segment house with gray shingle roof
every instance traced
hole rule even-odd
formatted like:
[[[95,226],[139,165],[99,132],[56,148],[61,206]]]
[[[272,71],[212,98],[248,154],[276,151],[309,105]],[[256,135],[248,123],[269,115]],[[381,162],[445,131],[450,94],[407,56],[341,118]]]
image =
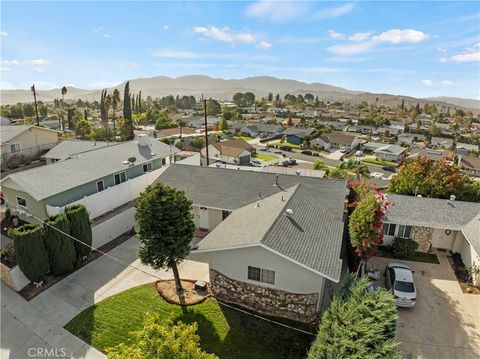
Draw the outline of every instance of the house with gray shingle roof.
[[[61,160],[65,159],[73,155],[98,149],[103,147],[116,145],[119,142],[95,141],[73,140],[65,140],[60,143],[51,149],[41,157],[46,160],[47,164],[55,162]]]
[[[193,215],[196,226],[210,232],[193,247],[193,255],[207,256],[210,268],[210,282],[215,295],[222,300],[238,304],[261,313],[303,321],[313,320],[328,300],[333,288],[345,279],[347,272],[344,242],[346,187],[345,181],[300,176],[207,167],[183,166],[175,163],[159,176],[157,181],[184,191],[186,195],[193,203]]]
[[[452,196],[451,200],[400,195],[388,195],[388,199],[395,204],[389,208],[383,220],[384,244],[391,244],[394,238],[411,238],[419,243],[418,251],[427,252],[432,248],[437,248],[454,252],[460,253],[463,261],[468,268],[474,264],[480,265],[480,203],[473,202],[457,201]]]
[[[21,213],[25,211],[41,219],[52,213],[48,209],[58,209],[87,198],[93,198],[89,211],[92,218],[92,213],[104,214],[97,208],[102,208],[104,202],[123,204],[131,198],[131,188],[126,188],[120,193],[116,193],[113,189],[129,183],[129,181],[169,164],[173,156],[178,150],[159,141],[144,137],[142,140],[117,143],[95,149],[68,155],[68,151],[61,151],[61,160],[54,163],[11,174],[1,180],[2,191],[7,201],[7,205],[14,211],[18,210],[22,219],[29,221],[34,221],[32,217]],[[113,191],[117,194],[113,198],[101,197]]]
[[[381,147],[373,151],[378,159],[389,161],[400,162],[403,158],[405,154],[406,150],[406,148],[398,145],[387,145],[383,147]]]

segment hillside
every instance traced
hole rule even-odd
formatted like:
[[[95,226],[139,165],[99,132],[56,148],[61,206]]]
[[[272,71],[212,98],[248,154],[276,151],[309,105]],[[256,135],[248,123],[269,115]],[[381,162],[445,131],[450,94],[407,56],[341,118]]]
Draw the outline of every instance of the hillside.
[[[230,100],[234,93],[250,91],[258,97],[267,96],[269,92],[283,96],[288,93],[295,94],[304,94],[309,92],[325,101],[347,101],[354,104],[364,101],[374,102],[378,96],[378,103],[388,105],[398,105],[403,99],[407,105],[426,102],[449,107],[461,107],[467,109],[480,109],[480,101],[467,99],[444,97],[421,99],[405,96],[399,96],[387,94],[379,94],[348,90],[343,88],[321,83],[307,83],[294,80],[276,78],[267,76],[257,77],[250,77],[243,79],[224,79],[198,75],[190,75],[176,78],[162,76],[134,79],[130,80],[130,90],[135,93],[141,90],[144,98],[147,96],[158,97],[169,95],[193,95],[197,97],[205,96],[214,98],[218,100]],[[1,90],[1,104],[11,104],[19,102],[32,102],[32,94],[30,90]],[[73,87],[69,87],[65,100],[72,100],[80,99],[90,101],[99,100],[101,89],[93,90],[86,90]],[[44,101],[52,101],[56,98],[60,98],[60,88],[44,91],[38,91],[38,99]],[[108,89],[109,93],[116,88],[123,94],[124,82],[114,87]]]

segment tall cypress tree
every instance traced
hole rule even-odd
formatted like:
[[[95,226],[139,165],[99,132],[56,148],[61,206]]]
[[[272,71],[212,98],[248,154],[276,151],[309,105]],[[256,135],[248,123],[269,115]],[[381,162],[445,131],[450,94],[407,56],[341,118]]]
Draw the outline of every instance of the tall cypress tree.
[[[26,224],[20,227],[10,229],[8,235],[13,239],[14,245],[14,251],[17,263],[22,271],[28,279],[34,282],[40,282],[46,275],[50,269],[47,249],[45,247],[43,230],[38,224]]]
[[[132,140],[134,139],[134,135],[132,118],[131,103],[131,99],[129,87],[129,81],[125,84],[124,95],[124,107],[123,112],[125,123],[125,139],[128,140]]]
[[[44,223],[49,224],[44,226],[45,232],[45,245],[48,251],[51,272],[56,275],[60,275],[73,271],[76,260],[76,253],[74,241],[59,231],[69,234],[70,230],[67,218],[64,214],[58,214],[60,215],[51,216],[46,219]],[[55,228],[50,227],[50,225]]]
[[[82,242],[82,243],[74,241],[75,248],[76,250],[77,260],[81,261],[83,257],[88,256],[91,251],[92,239],[92,231],[88,212],[86,208],[82,204],[78,204],[65,208],[65,214],[68,220],[70,228],[70,235]],[[87,245],[82,245],[83,242]]]
[[[142,113],[142,104],[141,93],[142,93],[140,89],[138,97],[138,112],[141,113]]]

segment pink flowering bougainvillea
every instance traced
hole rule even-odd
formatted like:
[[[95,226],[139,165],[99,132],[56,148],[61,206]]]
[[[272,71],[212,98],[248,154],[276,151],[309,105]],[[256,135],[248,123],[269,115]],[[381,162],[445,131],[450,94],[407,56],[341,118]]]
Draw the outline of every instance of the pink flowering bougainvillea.
[[[357,256],[363,259],[367,259],[375,254],[375,248],[383,243],[382,219],[388,208],[393,203],[388,202],[384,194],[378,191],[366,183],[362,183],[357,180],[349,184],[349,188],[354,191],[355,197],[354,201],[349,204],[350,207],[355,207],[349,218],[349,232],[351,244]]]

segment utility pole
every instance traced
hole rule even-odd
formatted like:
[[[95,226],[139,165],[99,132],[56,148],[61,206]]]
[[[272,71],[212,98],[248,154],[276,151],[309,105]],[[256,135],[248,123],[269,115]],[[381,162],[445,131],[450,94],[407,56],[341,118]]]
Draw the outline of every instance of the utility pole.
[[[39,120],[38,110],[37,105],[36,94],[35,85],[32,85],[31,90],[32,91],[34,96],[34,100],[36,116],[36,121],[38,127],[40,125]]]
[[[203,99],[204,105],[204,117],[205,135],[206,153],[206,161],[208,167],[209,165],[209,159],[208,140],[208,135],[207,116],[207,100],[205,99]]]

